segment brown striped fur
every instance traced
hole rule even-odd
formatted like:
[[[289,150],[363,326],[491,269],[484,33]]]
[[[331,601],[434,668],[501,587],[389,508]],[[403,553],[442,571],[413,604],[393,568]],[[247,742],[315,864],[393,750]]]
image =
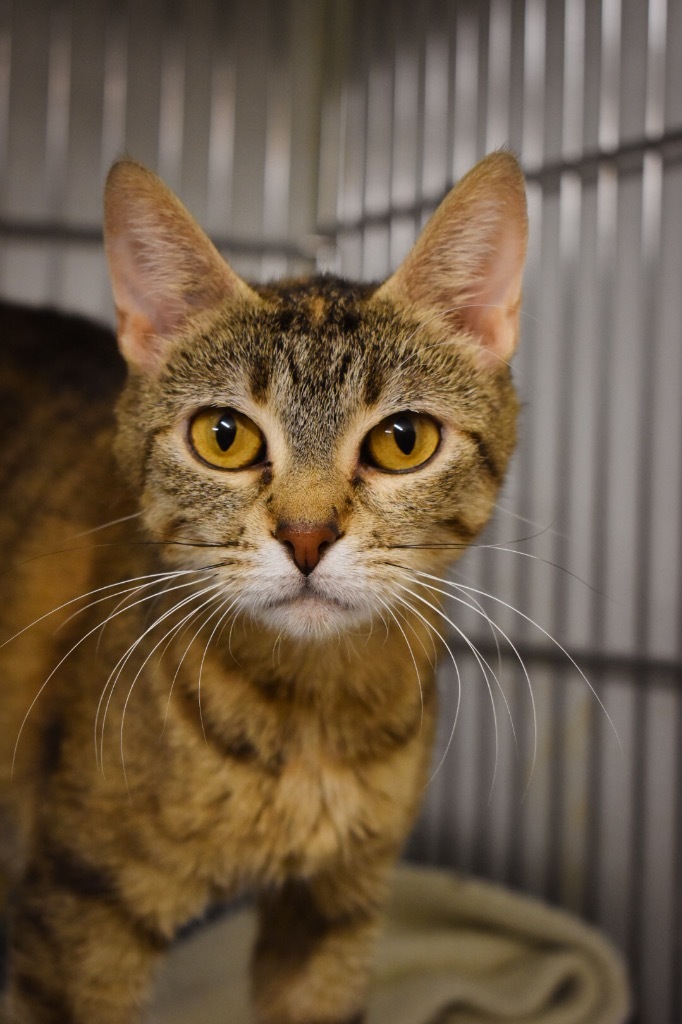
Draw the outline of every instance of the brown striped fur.
[[[109,332],[75,318],[5,306],[0,313],[2,380],[0,470],[3,482],[1,636],[0,808],[2,872],[11,907],[7,1012],[11,1024],[129,1024],[140,1019],[154,966],[179,929],[214,901],[250,891],[260,900],[260,932],[254,956],[254,1002],[262,1024],[348,1024],[360,1021],[388,872],[410,829],[427,776],[435,709],[433,650],[440,647],[438,609],[399,603],[406,571],[442,571],[479,532],[488,517],[514,444],[517,405],[507,363],[515,344],[526,228],[523,184],[515,159],[501,152],[486,159],[452,192],[397,273],[378,289],[329,277],[251,287],[237,277],[158,178],[133,163],[117,164],[107,184],[106,237],[119,323],[118,340],[130,372],[113,415],[123,376]],[[257,423],[266,438],[266,456],[251,468],[225,472],[201,463],[187,443],[187,423],[198,408],[234,407]],[[441,444],[431,459],[413,472],[388,474],[367,463],[364,440],[375,423],[403,409],[428,414],[440,424]],[[312,572],[298,568],[285,530],[323,527],[331,537]]]

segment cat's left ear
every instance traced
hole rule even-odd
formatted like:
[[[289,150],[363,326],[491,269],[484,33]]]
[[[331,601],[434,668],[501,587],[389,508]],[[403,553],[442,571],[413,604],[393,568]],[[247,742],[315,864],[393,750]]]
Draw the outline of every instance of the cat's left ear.
[[[451,336],[464,334],[476,343],[480,364],[492,367],[508,361],[516,347],[520,310],[522,278],[527,242],[527,217],[524,179],[517,160],[508,152],[500,151],[487,156],[455,186],[435,212],[402,265],[377,291],[376,297],[410,308],[419,319],[439,322]]]
[[[163,365],[172,346],[173,338],[191,316],[214,308],[226,302],[259,303],[259,297],[228,265],[193,218],[169,188],[151,171],[132,161],[125,160],[113,165],[108,177],[105,192],[105,244],[117,314],[119,346],[130,367],[138,371],[154,373]]]

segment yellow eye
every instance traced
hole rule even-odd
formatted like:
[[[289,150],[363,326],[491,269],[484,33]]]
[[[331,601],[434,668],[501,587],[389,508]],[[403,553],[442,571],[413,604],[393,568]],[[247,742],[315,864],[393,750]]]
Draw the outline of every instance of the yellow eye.
[[[220,409],[208,408],[197,413],[191,422],[189,432],[191,444],[196,454],[204,461],[215,468],[231,470],[243,469],[253,465],[262,460],[265,452],[265,441],[259,428],[247,417],[231,408]]]
[[[365,458],[371,465],[388,472],[398,473],[416,469],[423,465],[436,451],[440,442],[440,429],[438,423],[428,415],[405,411],[387,417],[374,427],[367,436],[363,450]]]

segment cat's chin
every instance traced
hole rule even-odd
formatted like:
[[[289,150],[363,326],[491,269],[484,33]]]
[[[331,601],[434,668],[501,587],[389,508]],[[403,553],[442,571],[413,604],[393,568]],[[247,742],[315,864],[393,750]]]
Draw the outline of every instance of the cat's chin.
[[[291,599],[259,609],[256,615],[257,620],[267,627],[293,639],[325,639],[331,637],[336,637],[345,632],[369,626],[369,616],[361,610],[343,603],[316,595],[303,594]]]

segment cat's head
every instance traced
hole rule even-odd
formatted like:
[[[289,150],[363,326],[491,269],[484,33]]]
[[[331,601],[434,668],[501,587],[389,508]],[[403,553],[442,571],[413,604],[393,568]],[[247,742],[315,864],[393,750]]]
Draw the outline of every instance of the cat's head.
[[[151,172],[127,160],[113,167],[106,189],[106,244],[117,310],[119,345],[129,367],[129,381],[119,406],[118,459],[141,496],[146,526],[173,565],[214,566],[227,603],[261,623],[291,636],[337,634],[399,609],[406,571],[440,569],[459,555],[487,521],[514,445],[517,404],[507,365],[516,345],[527,228],[523,179],[516,160],[504,151],[487,157],[449,193],[398,270],[378,288],[325,277],[250,287],[226,263],[174,195]]]

